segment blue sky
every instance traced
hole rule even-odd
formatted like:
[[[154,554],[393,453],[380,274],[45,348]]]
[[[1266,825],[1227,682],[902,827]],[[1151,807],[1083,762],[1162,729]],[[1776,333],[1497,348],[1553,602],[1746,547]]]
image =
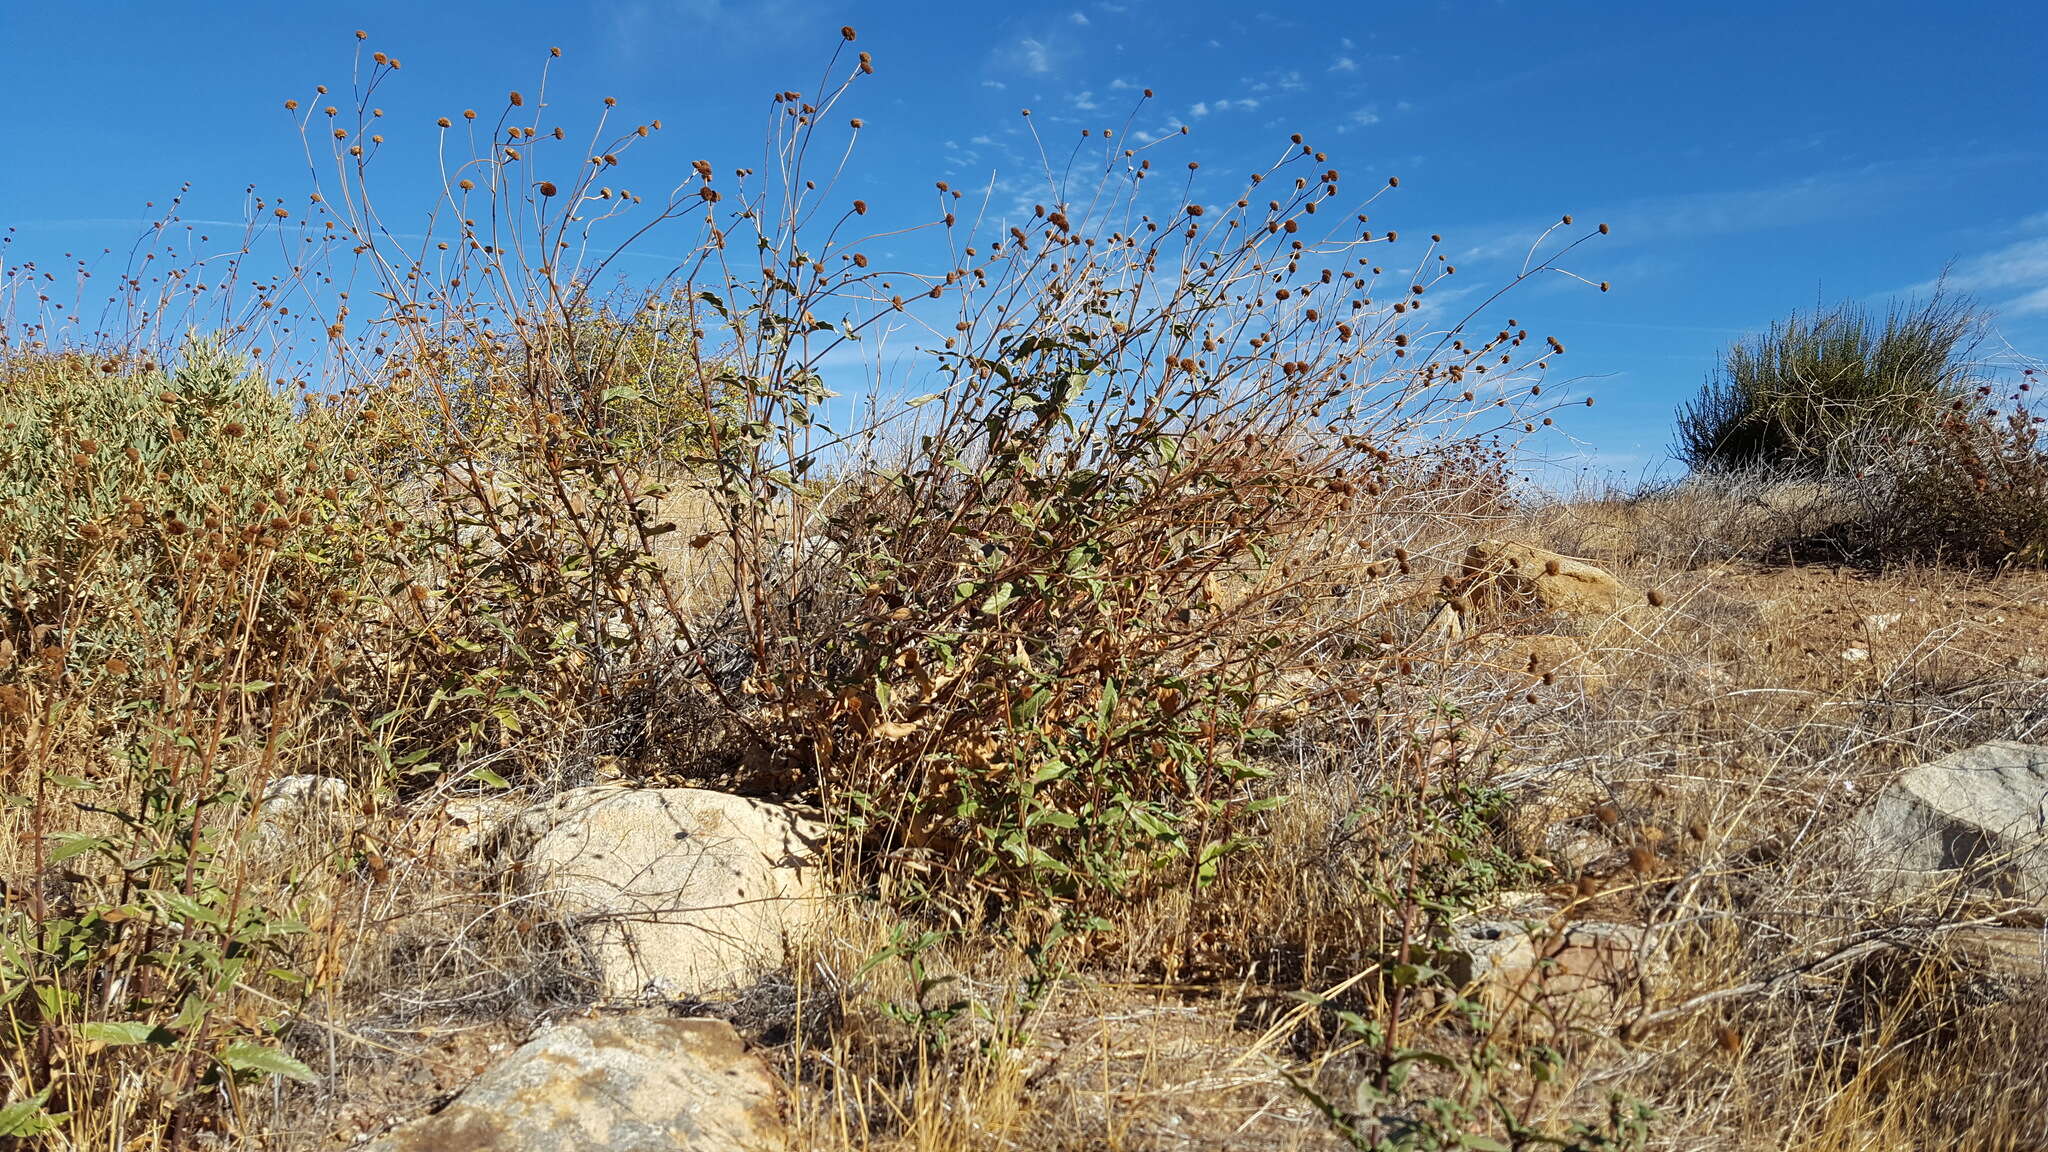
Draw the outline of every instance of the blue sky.
[[[1027,127],[1063,149],[1082,127],[1122,127],[1145,87],[1156,93],[1129,125],[1159,135],[1191,129],[1172,154],[1199,161],[1219,197],[1300,131],[1362,188],[1400,176],[1374,218],[1404,230],[1441,233],[1469,288],[1511,275],[1529,241],[1565,212],[1614,227],[1570,265],[1611,292],[1554,276],[1520,289],[1509,312],[1572,349],[1558,367],[1599,400],[1541,448],[1557,468],[1640,474],[1663,467],[1673,406],[1698,386],[1724,342],[1820,299],[1882,299],[1925,289],[1940,273],[1998,313],[1997,339],[2037,358],[2048,352],[2048,21],[2024,3],[1522,3],[1494,0],[1272,6],[1266,10],[1208,0],[982,5],[710,0],[524,3],[184,4],[115,2],[0,6],[0,227],[15,226],[14,261],[125,247],[158,202],[189,180],[188,218],[239,219],[246,184],[271,193],[304,192],[307,168],[283,100],[347,81],[357,27],[405,66],[379,96],[394,135],[465,107],[499,108],[507,90],[530,86],[555,45],[548,101],[568,121],[612,95],[630,117],[664,119],[664,134],[637,157],[636,179],[665,188],[699,155],[726,169],[758,156],[771,92],[811,86],[846,23],[878,66],[846,108],[865,120],[853,190],[874,202],[924,206],[934,179],[996,188],[1028,202],[1040,161]],[[429,152],[394,148],[389,184],[429,173]]]

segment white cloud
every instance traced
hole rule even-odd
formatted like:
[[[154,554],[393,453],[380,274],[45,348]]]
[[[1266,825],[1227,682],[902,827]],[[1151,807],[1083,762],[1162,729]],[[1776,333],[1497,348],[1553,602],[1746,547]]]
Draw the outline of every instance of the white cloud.
[[[1203,117],[1208,115],[1210,111],[1210,106],[1205,102],[1198,102],[1190,108],[1190,115],[1193,117]]]
[[[1046,45],[1039,40],[1027,38],[1020,41],[1017,46],[1017,63],[1023,70],[1036,74],[1043,74],[1051,70],[1050,54]]]
[[[992,79],[983,79],[982,86],[999,90],[1007,88],[1006,83]]]
[[[1379,123],[1381,118],[1375,105],[1368,105],[1354,111],[1349,118],[1351,126],[1362,127],[1370,126]]]
[[[1329,71],[1338,72],[1346,72],[1355,71],[1357,67],[1356,63],[1349,55],[1338,58],[1330,67]]]
[[[979,146],[992,146],[995,142],[990,136],[984,135],[978,135],[971,138],[970,143]]]
[[[1110,90],[1118,91],[1135,90],[1138,86],[1133,83],[1122,78],[1113,78],[1109,85]]]
[[[1950,269],[1946,278],[1947,286],[1983,299],[1999,312],[2015,315],[2048,313],[2048,234],[2024,235],[1990,251],[1964,259]],[[2039,233],[2048,229],[2048,213],[2021,221],[2020,231]],[[1917,286],[1920,291],[1930,291],[1936,284],[1931,282]]]
[[[1070,20],[1075,24],[1081,26],[1088,26],[1091,22],[1086,14],[1078,10],[1070,13]]]
[[[1099,106],[1094,99],[1093,91],[1084,91],[1075,97],[1074,106],[1076,110],[1085,112],[1097,110]]]

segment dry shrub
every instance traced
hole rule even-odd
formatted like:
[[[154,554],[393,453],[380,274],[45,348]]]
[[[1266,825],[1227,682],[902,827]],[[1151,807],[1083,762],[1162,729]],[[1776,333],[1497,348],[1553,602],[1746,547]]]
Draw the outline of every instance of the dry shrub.
[[[2048,564],[2048,444],[2042,440],[2040,418],[2024,405],[2003,413],[1984,411],[1951,414],[1900,453],[1893,464],[1889,496],[1864,527],[1881,555],[1898,558],[1929,557],[1953,563],[1993,566],[2041,567]]]
[[[21,267],[4,292],[17,314],[0,358],[9,381],[56,373],[107,410],[40,409],[21,457],[37,535],[11,567],[5,756],[24,853],[9,870],[34,899],[8,908],[5,1066],[18,1132],[178,1145],[206,1126],[248,1132],[255,1114],[236,1086],[272,1072],[312,1079],[302,1056],[369,1019],[379,1028],[562,993],[551,962],[517,946],[527,925],[468,870],[443,893],[422,877],[410,818],[456,794],[583,784],[611,765],[652,772],[679,716],[700,717],[746,759],[746,785],[821,802],[848,833],[851,878],[919,913],[916,931],[973,924],[1009,933],[1023,984],[990,1000],[1012,1031],[1073,961],[1062,940],[1125,927],[1156,903],[1184,954],[1215,922],[1174,903],[1217,884],[1260,838],[1288,836],[1262,763],[1303,706],[1331,707],[1358,757],[1385,755],[1366,824],[1335,804],[1317,843],[1355,854],[1372,835],[1402,843],[1397,865],[1348,877],[1373,929],[1331,920],[1343,953],[1410,965],[1430,927],[1499,879],[1468,876],[1487,800],[1467,793],[1476,717],[1504,685],[1464,679],[1418,622],[1431,601],[1425,551],[1507,511],[1511,445],[1552,407],[1529,382],[1563,351],[1515,326],[1473,335],[1430,303],[1448,264],[1374,265],[1397,237],[1361,227],[1374,194],[1345,201],[1328,158],[1297,139],[1233,201],[1198,204],[1154,175],[1167,146],[1109,143],[1006,225],[946,186],[926,228],[955,255],[929,274],[878,267],[852,168],[805,173],[806,157],[840,154],[836,109],[872,62],[859,53],[817,92],[776,97],[766,170],[720,180],[706,161],[662,204],[613,190],[622,156],[661,126],[600,127],[589,155],[518,97],[452,158],[420,234],[399,239],[371,173],[381,125],[369,100],[398,70],[381,53],[360,62],[355,107],[304,106],[305,126],[335,162],[302,218],[267,198],[239,253],[206,277],[124,274],[100,332],[82,333]],[[292,772],[348,779],[351,810],[284,866],[256,852],[263,785]],[[826,357],[882,338],[894,325],[922,331],[921,397],[876,388],[859,407],[824,386]],[[623,244],[659,230],[689,250],[673,277],[622,294],[599,290]],[[145,357],[229,399],[134,403]],[[203,315],[250,368],[166,338]],[[1324,952],[1307,931],[1258,952],[1229,942],[1218,965]],[[289,274],[258,276],[266,227],[305,247]],[[1413,971],[1387,995],[1395,1027],[1420,996]],[[325,286],[373,281],[376,316]],[[318,403],[275,395],[264,381],[314,381]]]

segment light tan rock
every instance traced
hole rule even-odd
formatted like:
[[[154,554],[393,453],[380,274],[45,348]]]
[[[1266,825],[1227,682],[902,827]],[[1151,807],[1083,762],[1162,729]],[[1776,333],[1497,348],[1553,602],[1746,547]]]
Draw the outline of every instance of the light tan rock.
[[[742,1152],[778,1152],[786,1146],[775,1081],[758,1058],[746,1052],[737,1034],[724,1020],[623,1018],[585,1020],[549,1028],[486,1072],[441,1111],[398,1128],[369,1146],[375,1152]]]
[[[507,853],[521,865],[523,887],[557,915],[582,948],[608,997],[626,998],[693,994],[738,985],[783,959],[788,942],[813,926],[826,894],[815,849],[825,835],[822,825],[774,804],[700,789],[640,789],[600,786],[574,789],[521,814],[507,832]]]
[[[1487,540],[1470,545],[1461,563],[1462,575],[1468,583],[1466,597],[1474,603],[1506,611],[1543,611],[1583,617],[1614,617],[1647,604],[1644,594],[1624,584],[1603,568],[1520,542],[1508,540]]]
[[[1641,948],[1646,935],[1642,927],[1583,920],[1560,925],[1537,921],[1475,920],[1458,925],[1448,949],[1448,975],[1495,1011],[1520,1006],[1554,1009],[1564,1007],[1610,1007],[1639,1001],[1642,978],[1654,969],[1655,961]]]

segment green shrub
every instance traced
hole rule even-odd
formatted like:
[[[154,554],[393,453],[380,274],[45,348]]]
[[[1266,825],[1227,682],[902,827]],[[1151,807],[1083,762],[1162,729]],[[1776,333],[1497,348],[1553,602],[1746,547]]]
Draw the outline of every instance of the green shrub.
[[[336,545],[355,497],[321,417],[300,415],[296,399],[274,392],[245,360],[206,340],[192,340],[171,368],[75,356],[10,355],[0,371],[0,635],[20,653],[62,644],[72,663],[97,670],[126,668],[138,675],[184,625],[217,637],[248,612],[257,654],[270,653],[311,601],[345,583],[350,557]],[[252,604],[219,593],[261,565],[260,592]],[[266,675],[264,668],[244,668],[252,680]]]
[[[209,340],[189,340],[169,368],[134,360],[0,347],[0,765],[6,772],[4,800],[28,829],[21,861],[30,897],[0,909],[0,1069],[37,1108],[8,1134],[40,1134],[63,1122],[81,1131],[120,1111],[134,1127],[176,1134],[242,1077],[310,1075],[277,1041],[312,985],[301,951],[302,867],[351,852],[348,841],[299,845],[289,867],[247,868],[256,800],[269,780],[311,762],[338,774],[347,761],[334,735],[354,733],[353,717],[334,703],[338,641],[366,576],[350,549],[365,536],[334,423],[270,388],[242,358]]]
[[[1892,307],[1880,325],[1868,310],[1851,302],[1791,317],[1726,349],[1717,370],[1694,399],[1679,408],[1674,453],[1695,471],[1722,471],[1766,467],[1815,474],[1841,471],[1843,458],[1871,436],[1903,435],[1921,426],[1969,389],[1970,359],[1983,323],[1968,302],[1939,293],[1922,303]]]

